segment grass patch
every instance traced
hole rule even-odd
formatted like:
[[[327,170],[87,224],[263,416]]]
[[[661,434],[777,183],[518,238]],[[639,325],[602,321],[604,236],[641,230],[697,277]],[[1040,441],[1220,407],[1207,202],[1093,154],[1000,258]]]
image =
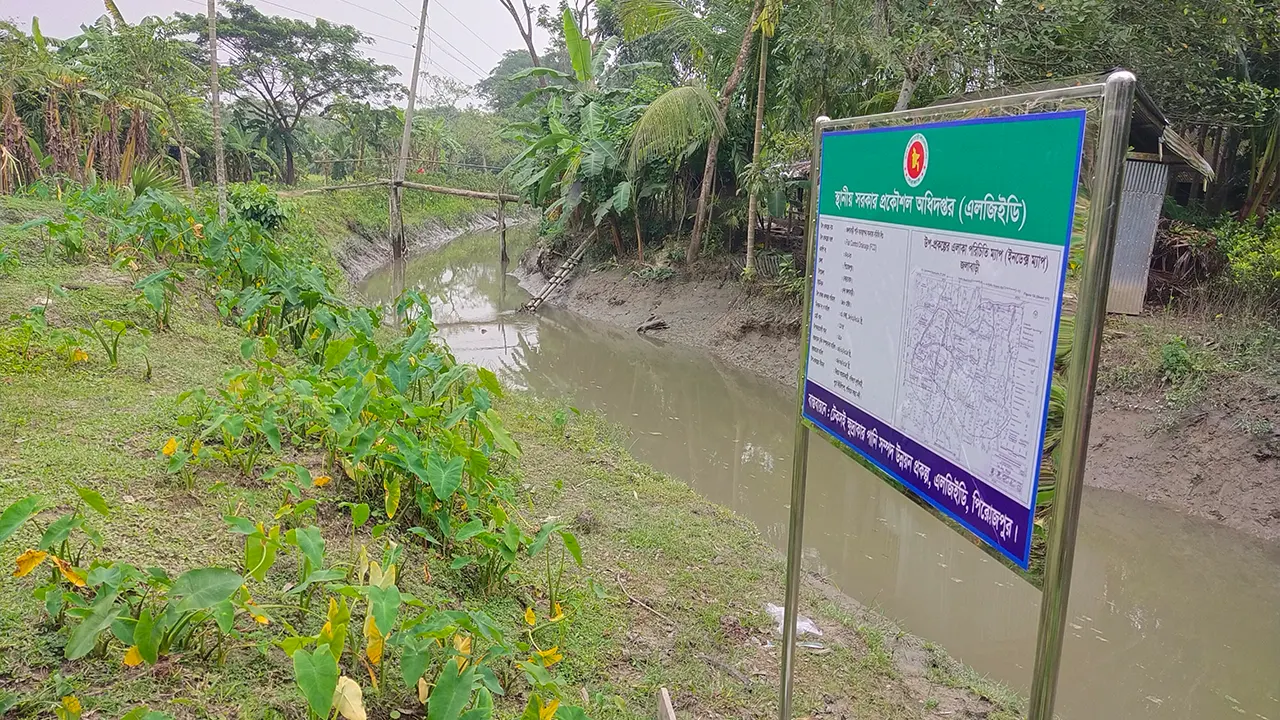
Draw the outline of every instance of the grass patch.
[[[1100,394],[1159,396],[1158,428],[1174,426],[1192,410],[1225,406],[1239,399],[1274,397],[1280,392],[1280,327],[1272,315],[1241,309],[1235,312],[1215,312],[1205,307],[1197,310],[1167,309],[1142,317],[1109,316],[1101,370],[1097,381]]]
[[[567,569],[563,596],[569,619],[561,626],[562,675],[586,695],[590,718],[651,718],[656,689],[667,686],[685,717],[772,717],[776,710],[778,641],[764,606],[782,597],[783,561],[751,523],[626,454],[618,430],[596,416],[568,416],[559,404],[511,394],[498,406],[525,451],[521,459],[498,469],[518,482],[519,523],[535,529],[550,515],[568,521],[581,539],[587,566]],[[101,557],[178,573],[199,565],[240,566],[241,540],[227,532],[222,515],[269,519],[280,504],[279,489],[220,465],[200,468],[189,491],[156,455],[176,428],[178,393],[198,387],[213,389],[227,372],[242,369],[241,332],[225,325],[194,283],[179,295],[169,330],[152,334],[126,333],[116,369],[89,343],[87,362],[72,364],[52,347],[18,353],[14,321],[0,321],[0,508],[34,491],[64,509],[77,502],[76,485],[93,487],[114,510],[91,521],[105,539]],[[53,626],[31,594],[35,575],[0,581],[0,688],[19,696],[18,717],[46,716],[63,695],[75,694],[90,713],[113,718],[140,704],[179,717],[301,718],[300,697],[272,629],[249,627],[221,664],[182,652],[155,666],[127,668],[118,642],[105,646],[107,654],[66,661],[67,628]],[[1005,709],[962,688],[916,682],[924,673],[900,651],[910,639],[864,610],[834,603],[823,588],[810,584],[804,589],[802,610],[828,631],[817,648],[800,652],[795,713],[895,719],[920,717],[927,700],[978,707],[993,717]],[[37,256],[0,283],[0,317],[23,313],[34,302],[47,302],[49,326],[68,331],[107,316],[148,322],[135,303],[131,277],[96,265],[68,265]],[[510,639],[519,637],[524,607],[537,604],[552,555],[520,559],[507,585],[490,598],[478,593],[468,570],[452,570],[407,533],[398,539],[412,550],[399,582],[404,593],[459,609],[483,609],[501,624]],[[322,502],[318,518],[335,565],[355,560],[344,519],[332,502]],[[421,706],[392,680],[364,696],[374,718]],[[0,566],[10,568],[21,550],[37,541],[33,524],[0,547]],[[263,607],[295,569],[284,561],[265,585],[250,588]],[[499,702],[498,717],[516,717],[523,706],[519,681],[505,677],[512,694]],[[341,481],[306,492],[329,501],[343,497]],[[50,296],[50,283],[69,290]],[[49,207],[21,208],[39,215]],[[370,540],[365,528],[355,542]]]

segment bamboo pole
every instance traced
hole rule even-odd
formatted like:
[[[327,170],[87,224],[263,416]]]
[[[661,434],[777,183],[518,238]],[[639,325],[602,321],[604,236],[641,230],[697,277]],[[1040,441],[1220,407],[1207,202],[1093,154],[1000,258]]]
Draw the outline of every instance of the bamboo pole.
[[[506,237],[505,208],[505,201],[501,199],[501,193],[500,193],[497,216],[500,245],[500,260],[504,268],[509,261]]]
[[[390,228],[393,262],[402,262],[405,257],[405,242],[401,201],[401,188],[398,183],[404,180],[411,142],[412,123],[419,77],[424,38],[427,26],[427,17],[429,0],[423,0],[418,31],[418,38],[415,47],[414,61],[405,112],[401,146],[398,161],[394,171],[393,181],[389,189],[389,200]]]
[[[520,196],[504,193],[494,193],[445,187],[418,183],[407,181],[392,182],[395,185],[407,188],[471,198],[476,199],[522,203]]]
[[[325,187],[306,190],[292,191],[284,191],[277,193],[281,196],[286,197],[294,197],[335,191],[340,190],[361,188],[379,186],[389,186],[391,183],[387,180],[377,180],[377,181]]]

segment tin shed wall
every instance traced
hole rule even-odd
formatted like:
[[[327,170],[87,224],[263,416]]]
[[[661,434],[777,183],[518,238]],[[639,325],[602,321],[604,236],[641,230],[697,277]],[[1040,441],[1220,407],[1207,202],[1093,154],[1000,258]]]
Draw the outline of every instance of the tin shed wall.
[[[1111,275],[1107,309],[1110,313],[1139,314],[1143,306],[1155,236],[1165,197],[1168,179],[1168,166],[1161,163],[1129,159],[1125,163],[1121,205],[1118,222],[1115,253]]]

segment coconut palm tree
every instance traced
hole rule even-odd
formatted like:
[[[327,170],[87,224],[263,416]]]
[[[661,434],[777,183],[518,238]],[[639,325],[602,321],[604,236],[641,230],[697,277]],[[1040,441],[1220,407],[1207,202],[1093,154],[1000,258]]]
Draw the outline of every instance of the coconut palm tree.
[[[671,33],[685,40],[689,47],[689,54],[704,76],[709,76],[728,54],[729,49],[723,41],[724,33],[718,33],[711,19],[696,14],[675,0],[623,0],[621,7],[622,20],[627,37],[632,39],[655,33]],[[716,116],[717,120],[707,141],[706,159],[694,223],[686,256],[691,264],[700,253],[703,233],[709,217],[708,203],[715,172],[718,148],[730,103],[743,73],[747,57],[764,0],[754,0],[730,71],[720,88]],[[659,112],[669,115],[673,112],[664,102],[654,101],[647,112]],[[659,142],[669,145],[673,141],[668,133],[661,133],[666,138]],[[689,101],[692,97],[686,93],[680,100]]]

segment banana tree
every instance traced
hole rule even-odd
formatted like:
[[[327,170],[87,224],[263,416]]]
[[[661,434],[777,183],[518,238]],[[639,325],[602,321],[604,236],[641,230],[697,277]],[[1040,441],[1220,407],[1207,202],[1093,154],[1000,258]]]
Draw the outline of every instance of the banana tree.
[[[624,150],[632,125],[643,109],[628,103],[629,90],[610,86],[620,71],[633,70],[652,63],[608,67],[607,59],[617,41],[609,40],[596,49],[580,32],[571,11],[562,13],[566,48],[573,70],[572,74],[545,67],[528,68],[512,77],[516,80],[532,76],[560,79],[564,84],[552,84],[533,90],[522,102],[523,106],[540,99],[545,103],[537,121],[510,126],[509,135],[529,145],[507,168],[511,184],[565,227],[578,227],[589,217],[595,228],[608,221],[617,254],[622,256],[621,217],[634,209],[637,193],[623,163]]]

